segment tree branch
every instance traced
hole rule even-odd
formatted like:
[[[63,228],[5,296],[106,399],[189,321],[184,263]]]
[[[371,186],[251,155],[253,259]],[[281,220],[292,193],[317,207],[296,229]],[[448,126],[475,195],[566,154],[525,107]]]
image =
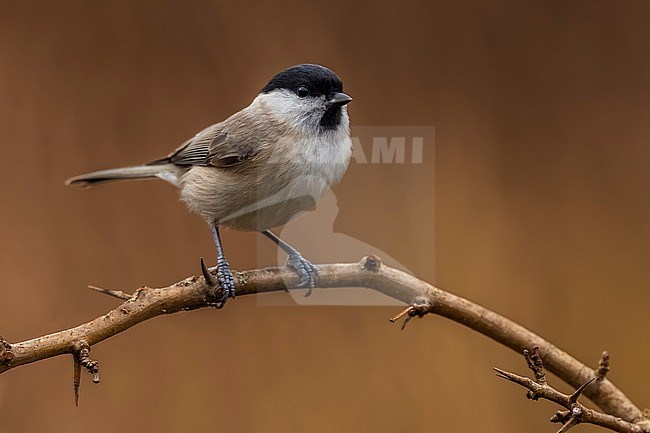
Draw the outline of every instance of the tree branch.
[[[578,402],[579,398],[594,381],[601,381],[604,377],[604,373],[601,377],[600,368],[595,372],[595,376],[576,389],[574,393],[570,395],[565,394],[548,385],[544,371],[544,366],[539,347],[534,346],[532,357],[528,351],[524,349],[524,356],[530,369],[534,374],[535,380],[496,368],[497,376],[522,386],[528,389],[527,398],[533,400],[545,399],[554,402],[568,410],[558,411],[549,421],[563,424],[557,433],[565,433],[574,427],[582,423],[588,423],[596,425],[621,433],[644,433],[643,426],[623,420],[618,417],[587,408]],[[600,366],[606,363],[609,370],[609,356],[607,352],[603,352]]]
[[[319,276],[318,288],[351,287],[363,287],[376,290],[409,305],[406,314],[411,317],[432,313],[446,317],[470,328],[520,353],[527,347],[539,346],[545,357],[546,368],[576,389],[594,377],[594,370],[520,325],[468,300],[437,288],[411,275],[384,265],[375,256],[368,256],[358,263],[317,265]],[[0,373],[21,365],[64,354],[72,354],[80,358],[79,348],[92,346],[137,324],[156,316],[218,305],[215,291],[206,284],[204,277],[194,276],[166,288],[140,288],[121,305],[98,318],[73,328],[14,344],[0,340]],[[638,407],[608,379],[604,377],[589,386],[583,393],[605,412],[641,427],[644,433],[650,433],[650,422]],[[285,268],[267,268],[236,273],[236,296],[285,290],[300,282],[294,272]],[[116,296],[118,292],[101,291]]]

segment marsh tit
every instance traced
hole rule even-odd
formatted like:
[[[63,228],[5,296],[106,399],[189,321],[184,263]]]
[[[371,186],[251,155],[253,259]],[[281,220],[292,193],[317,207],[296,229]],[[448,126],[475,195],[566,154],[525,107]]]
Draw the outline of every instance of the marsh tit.
[[[228,298],[235,296],[233,273],[223,252],[219,232],[221,226],[243,231],[258,231],[268,237],[288,254],[287,266],[295,270],[300,278],[299,286],[307,288],[310,294],[318,278],[317,269],[295,249],[269,230],[285,224],[302,212],[312,209],[317,201],[341,179],[349,164],[352,148],[347,107],[352,98],[344,93],[341,79],[328,68],[313,64],[300,64],[278,73],[265,86],[250,105],[221,122],[210,126],[188,140],[166,157],[141,165],[98,171],[70,178],[65,184],[90,186],[110,181],[159,178],[179,188],[181,198],[190,210],[201,215],[210,225],[217,251],[216,282],[210,276],[201,260],[203,273],[218,295],[218,305],[223,306]]]

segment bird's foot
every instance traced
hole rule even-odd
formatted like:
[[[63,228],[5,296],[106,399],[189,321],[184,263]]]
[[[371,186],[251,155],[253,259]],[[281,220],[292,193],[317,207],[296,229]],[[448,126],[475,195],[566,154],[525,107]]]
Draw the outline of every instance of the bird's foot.
[[[306,297],[311,295],[318,279],[318,272],[315,266],[298,253],[294,253],[289,255],[286,265],[296,271],[301,280],[297,287],[308,288],[307,292],[304,297]]]
[[[217,261],[216,272],[216,280],[205,265],[203,258],[201,258],[201,267],[202,273],[208,285],[213,288],[220,287],[221,289],[221,294],[217,294],[217,308],[223,308],[223,307],[229,298],[235,298],[235,288],[234,277],[230,269],[228,261],[223,257],[219,257]]]

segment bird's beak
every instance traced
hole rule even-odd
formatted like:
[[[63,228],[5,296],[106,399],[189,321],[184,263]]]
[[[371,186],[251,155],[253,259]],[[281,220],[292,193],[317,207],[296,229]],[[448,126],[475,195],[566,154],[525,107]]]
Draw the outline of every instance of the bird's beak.
[[[350,96],[344,93],[340,92],[335,92],[331,94],[330,93],[328,101],[328,105],[333,106],[341,107],[347,104],[353,100]]]

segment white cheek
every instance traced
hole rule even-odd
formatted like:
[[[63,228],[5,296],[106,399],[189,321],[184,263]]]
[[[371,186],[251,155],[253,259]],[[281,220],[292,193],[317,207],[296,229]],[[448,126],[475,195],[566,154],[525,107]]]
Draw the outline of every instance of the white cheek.
[[[291,125],[295,127],[303,127],[306,122],[309,123],[310,117],[313,116],[316,123],[320,118],[319,105],[319,101],[300,98],[292,92],[288,91],[274,91],[269,93],[258,95],[255,101],[262,104],[280,121]]]

